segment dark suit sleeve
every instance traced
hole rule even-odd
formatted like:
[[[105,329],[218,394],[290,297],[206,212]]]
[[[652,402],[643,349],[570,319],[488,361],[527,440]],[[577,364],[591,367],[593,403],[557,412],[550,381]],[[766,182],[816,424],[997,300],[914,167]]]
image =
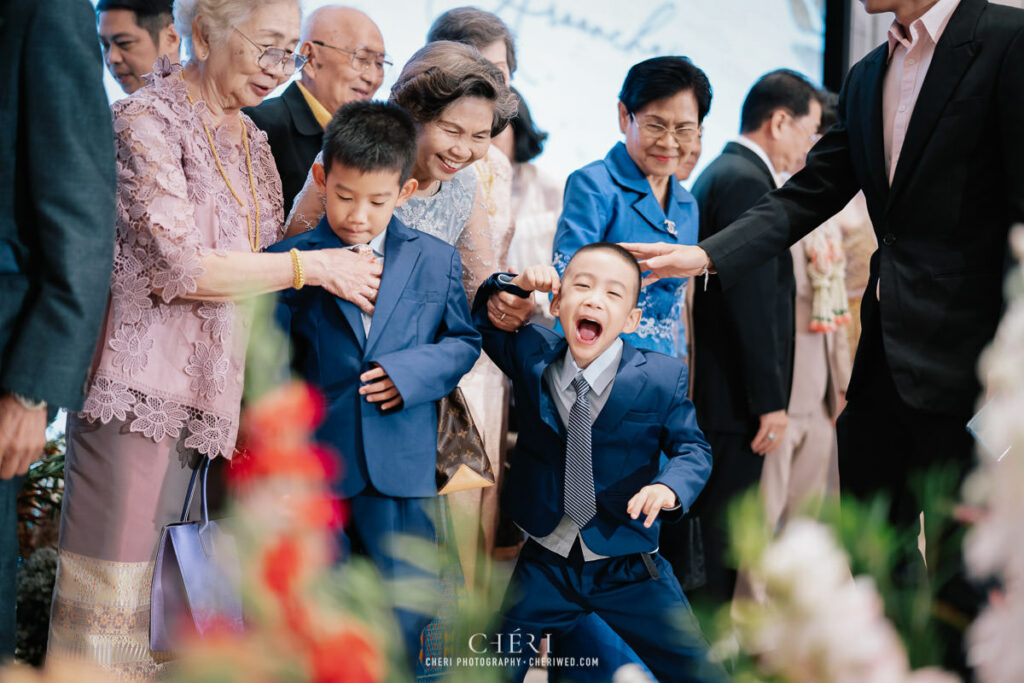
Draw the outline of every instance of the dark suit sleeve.
[[[659,483],[667,486],[675,492],[680,506],[677,515],[671,515],[665,521],[673,521],[672,516],[679,516],[691,507],[709,478],[712,467],[711,449],[697,423],[694,406],[687,396],[688,373],[685,365],[681,365],[672,400],[661,434],[661,449],[669,459],[652,483]]]
[[[462,265],[458,252],[453,249],[450,264],[446,302],[441,329],[435,342],[384,354],[369,360],[378,364],[386,371],[401,395],[405,408],[427,402],[439,400],[452,391],[460,380],[472,367],[480,355],[481,342],[480,335],[473,326],[468,303],[462,281]]]
[[[843,87],[838,106],[839,120],[814,147],[808,157],[806,166],[781,187],[771,192],[724,230],[701,241],[698,245],[709,254],[719,275],[722,286],[726,288],[743,279],[755,268],[781,253],[844,207],[860,188],[854,173],[845,116],[847,86]],[[846,82],[855,76],[856,66]]]
[[[497,328],[491,323],[487,309],[487,302],[492,295],[501,291],[523,292],[517,287],[510,287],[502,284],[499,280],[500,273],[494,273],[478,287],[473,306],[473,322],[482,336],[483,350],[505,375],[511,378],[515,377],[516,360],[520,341],[534,334],[533,325],[527,325],[513,332],[506,332]]]
[[[29,228],[33,254],[28,274],[33,286],[4,355],[0,387],[75,410],[83,405],[83,382],[93,353],[107,298],[113,260],[115,209],[115,167],[111,118],[102,84],[103,68],[95,31],[95,18],[88,1],[50,1],[37,3],[25,35],[25,44],[31,47],[20,82],[19,146],[26,156],[19,170],[28,193],[28,212],[18,220]]]
[[[1010,223],[1024,223],[1024,29],[1020,29],[1012,41],[1005,57],[998,79],[999,102],[996,108],[1000,130],[1000,137],[1005,175],[1005,186],[1008,192],[1007,205],[1010,211]]]
[[[740,353],[734,360],[741,365],[748,406],[751,414],[759,415],[787,408],[788,378],[783,379],[778,358],[785,358],[790,350],[778,348],[778,339],[787,336],[777,334],[777,326],[792,322],[778,319],[776,303],[780,264],[778,258],[773,258],[751,269],[732,286],[721,292],[721,312],[731,329]],[[766,186],[761,178],[740,174],[721,177],[716,187],[717,201],[707,203],[714,214],[707,217],[709,225],[728,225],[765,195]]]

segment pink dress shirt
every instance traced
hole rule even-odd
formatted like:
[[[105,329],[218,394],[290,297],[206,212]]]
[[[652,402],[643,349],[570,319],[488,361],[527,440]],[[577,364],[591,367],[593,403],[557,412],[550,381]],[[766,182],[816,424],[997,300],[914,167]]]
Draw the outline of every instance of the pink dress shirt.
[[[907,128],[923,83],[934,54],[935,47],[952,14],[959,4],[959,0],[938,0],[926,13],[910,24],[907,32],[895,19],[888,30],[888,68],[884,76],[882,104],[883,114],[884,155],[889,180],[891,184],[906,134]]]

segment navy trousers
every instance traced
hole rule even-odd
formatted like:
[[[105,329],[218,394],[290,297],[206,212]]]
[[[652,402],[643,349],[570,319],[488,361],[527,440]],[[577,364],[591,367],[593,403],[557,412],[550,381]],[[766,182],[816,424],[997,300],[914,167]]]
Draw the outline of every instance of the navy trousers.
[[[523,546],[506,596],[501,634],[523,633],[523,642],[538,642],[551,633],[549,657],[557,662],[560,656],[559,635],[573,629],[589,614],[597,614],[624,640],[663,683],[728,680],[725,672],[707,661],[707,645],[670,565],[658,554],[649,555],[656,578],[638,554],[584,562],[578,544],[566,559],[530,540]],[[599,662],[576,662],[575,680],[608,680]],[[523,681],[533,652],[511,653],[511,658],[519,661],[510,673],[515,681]],[[594,665],[592,677],[587,676],[588,665]]]
[[[347,551],[368,557],[378,569],[391,596],[397,621],[402,634],[409,671],[415,672],[419,657],[421,632],[438,612],[438,605],[420,605],[421,609],[415,610],[401,606],[408,603],[410,597],[421,603],[426,598],[435,599],[440,593],[440,582],[437,569],[439,563],[435,522],[438,502],[437,498],[393,498],[375,492],[365,491],[349,499],[351,518],[345,530],[343,541]],[[394,544],[401,543],[402,537],[414,537],[423,540],[423,552],[416,551],[417,564],[410,563],[395,555]]]
[[[16,622],[17,586],[16,581],[19,551],[17,527],[16,497],[24,478],[19,476],[9,480],[0,480],[0,663],[14,656],[17,620]]]

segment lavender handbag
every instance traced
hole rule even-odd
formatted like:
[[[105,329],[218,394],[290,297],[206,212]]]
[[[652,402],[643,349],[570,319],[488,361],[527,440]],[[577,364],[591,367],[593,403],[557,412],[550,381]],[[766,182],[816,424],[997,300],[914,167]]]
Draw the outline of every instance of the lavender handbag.
[[[162,532],[153,576],[151,602],[150,648],[156,651],[179,650],[183,638],[203,636],[214,626],[220,631],[241,633],[243,628],[240,592],[238,587],[239,567],[238,553],[231,536],[222,532],[208,516],[206,488],[209,458],[204,457],[202,463],[193,471],[179,522],[166,525]],[[201,476],[201,521],[187,521],[198,475]]]

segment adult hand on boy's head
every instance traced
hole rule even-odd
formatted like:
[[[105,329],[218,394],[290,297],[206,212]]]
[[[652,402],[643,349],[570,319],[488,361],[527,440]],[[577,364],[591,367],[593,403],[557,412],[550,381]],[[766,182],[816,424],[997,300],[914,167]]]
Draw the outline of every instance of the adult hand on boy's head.
[[[560,277],[556,269],[549,265],[535,265],[527,268],[513,279],[510,283],[526,290],[531,291],[550,292],[557,296],[560,285]]]
[[[336,248],[303,252],[303,254],[313,267],[307,275],[309,284],[321,286],[333,295],[351,302],[367,314],[372,314],[380,284],[382,265],[371,253],[357,253],[347,249]]]
[[[677,496],[670,488],[663,484],[653,484],[644,487],[635,495],[631,498],[627,505],[627,512],[634,521],[642,514],[647,515],[643,525],[648,528],[653,524],[661,510],[675,507],[677,503]]]
[[[511,332],[516,330],[530,318],[534,311],[534,304],[532,298],[523,298],[509,292],[496,292],[489,297],[487,305],[489,319],[492,325],[504,332]]]
[[[381,410],[388,410],[402,407],[403,399],[398,390],[384,368],[378,365],[360,375],[360,380],[363,384],[359,389],[359,394],[365,396],[367,401],[371,403],[378,403]]]

